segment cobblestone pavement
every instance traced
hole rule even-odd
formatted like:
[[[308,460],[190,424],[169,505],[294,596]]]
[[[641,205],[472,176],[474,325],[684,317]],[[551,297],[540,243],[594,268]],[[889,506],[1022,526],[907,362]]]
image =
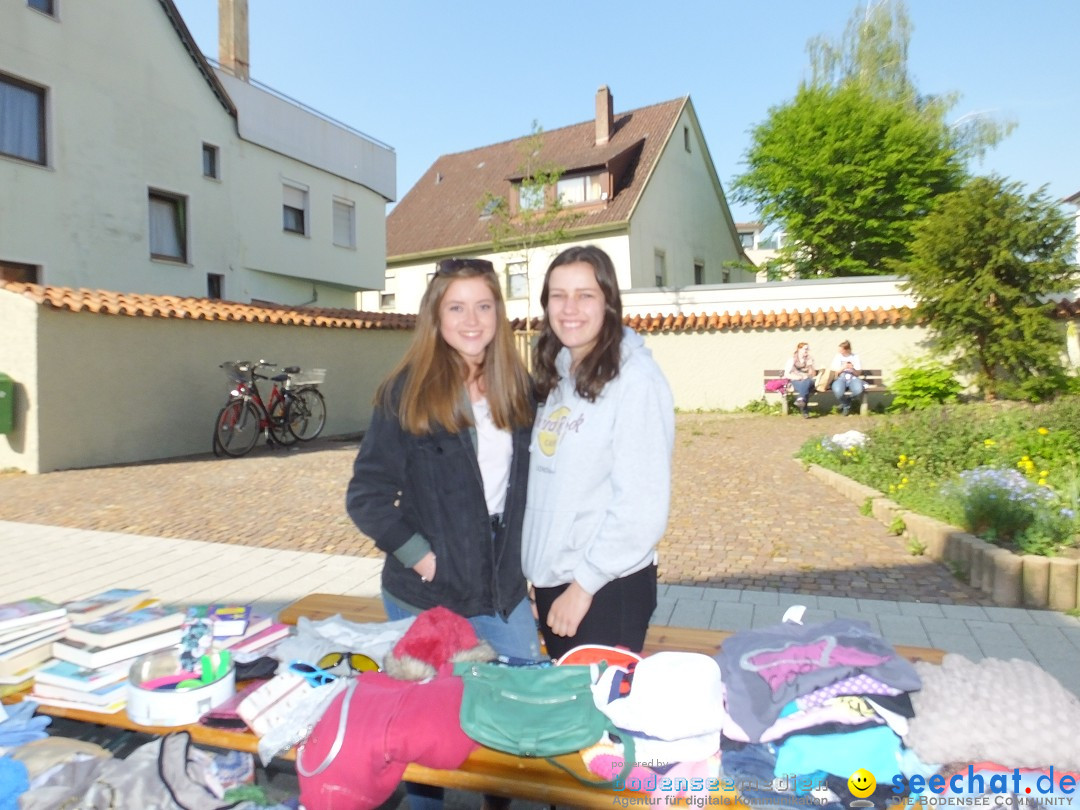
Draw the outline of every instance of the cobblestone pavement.
[[[958,581],[941,564],[908,554],[905,542],[859,511],[858,505],[806,473],[791,456],[807,438],[858,428],[864,418],[833,415],[811,418],[732,414],[679,414],[677,420],[672,509],[667,533],[660,546],[660,579],[664,583],[878,599],[963,604],[990,604],[975,590]],[[210,455],[161,462],[30,475],[0,473],[0,519],[126,533],[286,549],[379,556],[372,542],[357,531],[344,512],[343,499],[357,445],[356,439],[324,439],[298,450],[273,450],[262,447],[243,459],[217,459]]]

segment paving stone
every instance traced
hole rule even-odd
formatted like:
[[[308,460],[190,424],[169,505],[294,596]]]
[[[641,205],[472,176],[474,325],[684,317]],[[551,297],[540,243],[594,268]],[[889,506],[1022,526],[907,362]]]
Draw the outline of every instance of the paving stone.
[[[1039,666],[1058,680],[1062,686],[1075,694],[1080,695],[1080,670],[1075,661],[1048,659],[1039,661]]]
[[[967,620],[986,620],[988,617],[982,607],[965,605],[942,605],[941,608],[944,617]]]
[[[1043,625],[1017,625],[1013,629],[1026,645],[1034,649],[1060,650],[1071,646],[1065,634],[1061,628]]]
[[[970,635],[970,630],[964,621],[959,619],[951,619],[928,617],[923,617],[921,620],[924,627],[928,633],[945,633],[966,634]]]
[[[877,614],[895,614],[899,612],[898,604],[894,601],[885,600],[857,599],[859,612]]]
[[[1025,642],[1011,625],[977,620],[969,620],[965,622],[974,638],[982,649],[986,650],[988,645],[1024,646]]]
[[[753,620],[756,606],[740,603],[716,603],[709,629],[735,631],[749,629],[753,626]]]
[[[775,592],[765,592],[748,590],[743,592],[740,597],[740,602],[754,605],[775,606],[779,606],[779,594]]]
[[[927,634],[930,640],[930,645],[953,653],[961,654],[973,661],[978,661],[985,657],[977,642],[969,635],[961,633],[929,631]]]
[[[718,602],[738,602],[743,592],[739,590],[726,588],[700,588],[701,596],[702,600]]]
[[[937,604],[913,602],[900,602],[898,606],[901,614],[912,616],[944,618],[941,606]]]
[[[836,611],[859,611],[858,600],[846,597],[829,596],[817,596],[818,608]]]
[[[1033,624],[1034,620],[1030,612],[1022,608],[1005,607],[997,606],[986,606],[982,608],[989,620],[1014,624],[1029,623]]]
[[[680,599],[676,604],[671,614],[669,622],[672,626],[699,628],[706,629],[710,627],[714,610],[714,603],[700,600],[692,600]]]

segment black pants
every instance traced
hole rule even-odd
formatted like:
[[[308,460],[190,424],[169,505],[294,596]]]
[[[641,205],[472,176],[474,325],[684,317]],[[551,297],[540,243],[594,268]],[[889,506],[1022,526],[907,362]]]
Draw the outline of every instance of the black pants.
[[[624,647],[636,652],[642,651],[649,621],[657,605],[657,566],[653,564],[637,572],[610,582],[594,594],[590,608],[572,637],[555,636],[546,622],[553,601],[567,589],[567,584],[548,588],[535,588],[536,599],[541,629],[549,657],[556,658],[579,644],[602,644]]]

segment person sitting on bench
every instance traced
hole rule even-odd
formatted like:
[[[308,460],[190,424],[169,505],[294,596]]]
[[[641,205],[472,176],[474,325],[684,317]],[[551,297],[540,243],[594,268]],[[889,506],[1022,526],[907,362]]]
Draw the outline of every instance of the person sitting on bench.
[[[837,401],[840,405],[842,414],[846,416],[850,413],[852,401],[862,396],[864,392],[864,384],[861,378],[862,367],[859,356],[853,353],[850,342],[844,339],[839,345],[839,353],[833,358],[831,369],[836,375],[831,385],[831,389]]]
[[[813,359],[809,353],[809,345],[805,342],[799,342],[794,352],[787,362],[783,375],[789,382],[796,395],[795,404],[800,410],[804,418],[809,418],[808,399],[815,389],[814,384],[815,369]]]

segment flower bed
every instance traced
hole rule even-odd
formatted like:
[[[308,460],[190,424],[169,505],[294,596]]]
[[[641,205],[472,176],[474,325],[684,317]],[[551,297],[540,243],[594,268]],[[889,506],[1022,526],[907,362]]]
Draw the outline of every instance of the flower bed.
[[[864,435],[855,431],[808,441],[798,453],[802,461],[835,471],[871,489],[867,502],[884,501],[875,511],[890,515],[887,524],[904,526],[915,553],[922,550],[952,565],[958,574],[990,593],[993,589],[991,560],[1000,561],[1002,568],[1015,569],[1000,553],[1025,560],[1015,578],[1020,588],[1002,586],[997,597],[1004,603],[1071,609],[1080,601],[1077,567],[1080,500],[1080,397],[1068,397],[1043,406],[964,405],[944,407],[882,419]],[[1052,600],[1043,581],[1059,580],[1065,591]],[[922,524],[921,536],[913,532],[913,525]],[[966,539],[947,541],[952,535],[963,535]],[[931,529],[928,519],[945,528]]]

